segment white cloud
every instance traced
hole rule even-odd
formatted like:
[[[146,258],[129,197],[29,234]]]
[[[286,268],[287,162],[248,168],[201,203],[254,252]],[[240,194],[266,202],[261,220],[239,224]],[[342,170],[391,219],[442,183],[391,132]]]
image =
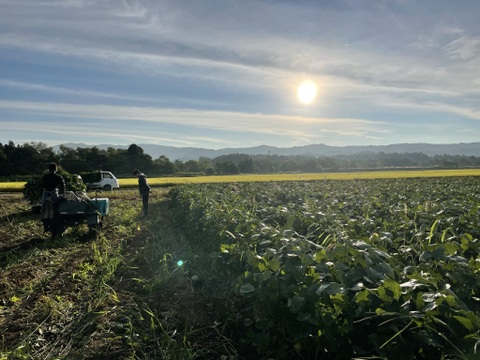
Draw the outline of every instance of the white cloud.
[[[53,117],[97,121],[103,124],[122,123],[121,137],[129,136],[127,129],[131,120],[149,124],[148,130],[156,124],[188,127],[192,131],[176,140],[180,143],[238,141],[218,135],[220,131],[239,134],[254,134],[256,142],[264,134],[267,138],[292,136],[292,142],[309,142],[331,136],[385,140],[399,130],[393,122],[400,116],[459,118],[478,120],[478,97],[480,93],[480,25],[474,21],[478,3],[466,5],[405,1],[360,2],[339,0],[334,2],[304,1],[264,1],[204,0],[200,1],[80,0],[59,1],[47,0],[0,0],[0,49],[3,55],[0,64],[6,66],[0,77],[0,122],[2,129],[11,112],[24,119]],[[304,78],[314,78],[320,85],[320,97],[317,107],[300,107],[292,96],[296,84]],[[151,138],[136,128],[133,136]],[[171,134],[156,139],[168,142]]]
[[[71,125],[67,119],[86,119],[92,122],[97,121],[99,127],[103,122],[102,128],[111,127],[135,128],[148,127],[143,123],[151,123],[160,125],[170,124],[219,131],[242,133],[251,133],[310,138],[312,133],[330,133],[341,134],[345,136],[361,136],[371,133],[384,133],[383,124],[372,121],[357,119],[318,118],[314,117],[258,114],[212,111],[204,111],[189,109],[167,109],[96,105],[31,103],[0,101],[0,107],[11,112],[19,112],[25,116],[34,114],[38,116],[61,118],[65,120],[55,125],[50,124],[49,127],[68,128],[76,132],[80,126],[76,125]]]

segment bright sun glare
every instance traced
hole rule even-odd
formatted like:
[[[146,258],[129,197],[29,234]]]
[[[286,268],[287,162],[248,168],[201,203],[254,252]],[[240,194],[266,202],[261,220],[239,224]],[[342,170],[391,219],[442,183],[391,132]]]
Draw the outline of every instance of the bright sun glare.
[[[297,91],[297,96],[299,101],[304,104],[309,104],[313,102],[314,101],[317,94],[317,87],[315,83],[311,81],[307,80],[308,81],[304,81],[298,86]]]

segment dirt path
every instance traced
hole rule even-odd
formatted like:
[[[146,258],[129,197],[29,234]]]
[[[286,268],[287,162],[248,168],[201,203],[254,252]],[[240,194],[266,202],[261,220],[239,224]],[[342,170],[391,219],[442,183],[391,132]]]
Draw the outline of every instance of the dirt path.
[[[124,296],[129,299],[143,316],[161,325],[163,334],[163,341],[187,342],[189,349],[197,354],[191,358],[229,358],[228,345],[218,329],[218,312],[221,307],[218,299],[211,298],[200,290],[195,288],[189,274],[180,267],[168,270],[168,276],[162,273],[162,279],[155,279],[157,269],[151,269],[144,260],[144,256],[135,256],[141,254],[141,250],[149,247],[152,238],[140,235],[128,243],[125,249],[125,265],[117,278],[118,282],[112,286],[120,296]],[[165,251],[169,254],[182,253],[185,242],[184,234],[174,226],[169,216],[168,198],[157,203],[153,211],[161,216],[154,218],[156,233],[154,237],[162,243],[174,244]],[[152,287],[148,291],[144,285]],[[138,280],[143,279],[146,283]],[[164,265],[159,263],[159,267]]]
[[[151,205],[151,217],[145,221],[137,219],[138,231],[125,237],[122,232],[123,212],[139,207],[138,197],[133,192],[111,199],[113,213],[104,230],[106,240],[84,241],[82,228],[70,229],[63,239],[53,240],[44,233],[37,216],[28,211],[29,207],[18,194],[4,195],[0,200],[0,331],[3,337],[0,358],[71,359],[232,359],[236,351],[222,332],[221,314],[223,306],[222,301],[207,294],[192,281],[190,273],[183,268],[164,267],[168,255],[184,253],[189,245],[180,229],[176,228],[169,216],[167,192],[155,195]],[[101,280],[109,269],[107,265],[97,263],[108,259],[95,253],[114,251],[116,246],[122,254],[112,254],[109,259],[117,257],[122,261],[114,268],[115,273],[106,283]]]

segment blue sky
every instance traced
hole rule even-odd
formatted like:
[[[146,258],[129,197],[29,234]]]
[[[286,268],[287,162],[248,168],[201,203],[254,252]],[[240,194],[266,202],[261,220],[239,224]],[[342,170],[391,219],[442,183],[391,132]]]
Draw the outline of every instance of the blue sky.
[[[340,146],[427,142],[439,144],[480,141],[480,1],[472,0],[202,0],[0,0],[0,142],[43,142],[51,146],[68,142],[81,142],[89,144],[157,144],[184,147],[190,146],[216,149],[267,145],[287,147],[319,143]],[[305,106],[295,97],[298,84],[307,79],[317,83],[318,93],[314,102]]]

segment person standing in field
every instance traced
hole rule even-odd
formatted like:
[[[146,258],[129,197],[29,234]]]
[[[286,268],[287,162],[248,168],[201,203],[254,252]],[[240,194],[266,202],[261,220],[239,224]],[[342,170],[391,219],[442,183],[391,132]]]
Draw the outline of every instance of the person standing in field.
[[[144,217],[148,217],[148,209],[149,195],[151,191],[151,189],[148,183],[145,175],[137,169],[133,170],[133,175],[138,177],[138,181],[139,191],[142,198],[143,212]]]
[[[42,178],[42,185],[43,189],[41,213],[42,220],[45,231],[53,231],[52,226],[52,221],[54,220],[56,212],[58,212],[58,203],[59,195],[63,195],[66,187],[63,177],[57,173],[57,166],[54,162],[48,165],[48,171]]]

